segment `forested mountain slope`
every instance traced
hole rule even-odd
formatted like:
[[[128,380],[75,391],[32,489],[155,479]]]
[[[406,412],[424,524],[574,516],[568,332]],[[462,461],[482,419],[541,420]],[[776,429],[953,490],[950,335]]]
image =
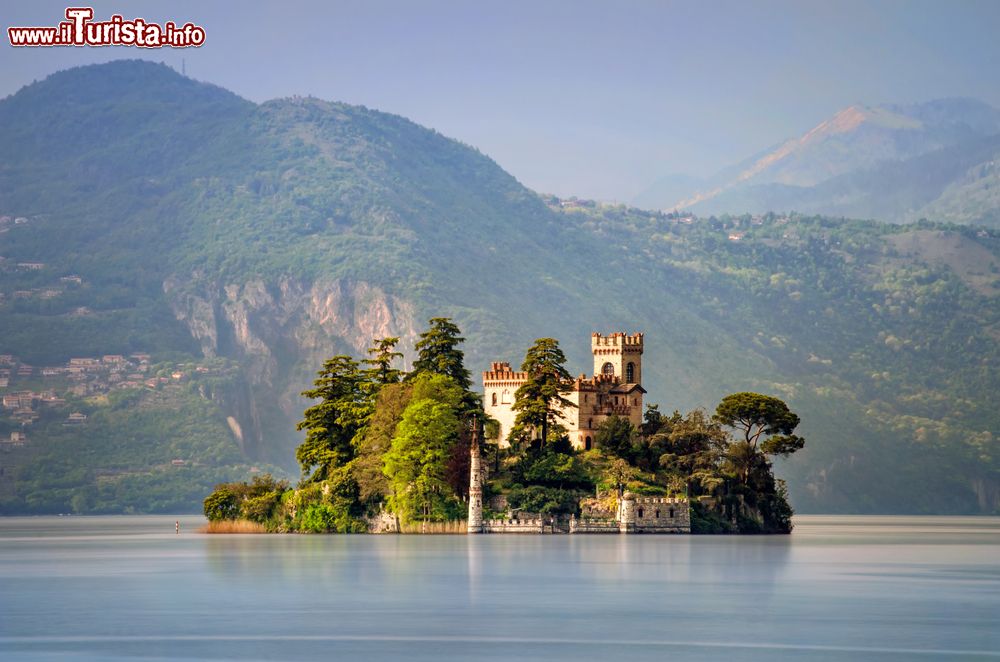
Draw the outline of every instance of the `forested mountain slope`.
[[[28,443],[1,454],[4,510],[36,512],[125,508],[129,490],[108,487],[163,477],[165,459],[183,459],[185,467],[232,476],[253,464],[292,467],[303,391],[323,358],[342,351],[360,355],[376,336],[400,335],[406,352],[430,316],[452,315],[465,333],[468,366],[475,374],[494,358],[519,362],[530,341],[539,336],[560,337],[574,372],[589,370],[589,332],[626,329],[646,332],[645,385],[662,410],[710,407],[731,390],[761,390],[784,397],[802,417],[808,445],[784,471],[799,511],[991,512],[997,509],[996,415],[990,399],[997,392],[998,238],[991,232],[930,225],[909,228],[812,217],[691,219],[537,196],[479,152],[397,116],[306,97],[255,104],[148,62],[121,61],[60,72],[0,102],[0,237],[0,353],[13,356],[6,393],[51,390],[56,401],[27,429]],[[40,374],[75,358],[135,354],[138,366],[76,376]],[[110,429],[131,431],[69,463],[52,463],[53,448],[67,454]],[[161,434],[135,411],[187,413],[196,429],[175,426]],[[23,429],[5,409],[0,434]],[[121,382],[140,383],[145,395],[124,397]],[[90,417],[72,428],[61,422],[77,409]],[[45,481],[61,487],[46,501]],[[197,440],[181,449],[177,435]]]

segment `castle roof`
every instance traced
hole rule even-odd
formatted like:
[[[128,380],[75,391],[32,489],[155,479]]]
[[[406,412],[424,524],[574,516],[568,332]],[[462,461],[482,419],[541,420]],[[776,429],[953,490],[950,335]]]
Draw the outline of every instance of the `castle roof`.
[[[648,392],[640,384],[619,384],[610,389],[610,393],[621,394],[628,394],[637,390],[644,394]]]

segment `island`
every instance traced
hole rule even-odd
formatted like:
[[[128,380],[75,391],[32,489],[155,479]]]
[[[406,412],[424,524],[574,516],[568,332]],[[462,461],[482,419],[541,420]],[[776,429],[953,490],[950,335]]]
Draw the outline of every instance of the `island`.
[[[449,318],[436,317],[415,344],[417,357],[408,373],[395,367],[402,358],[396,337],[376,339],[364,359],[339,354],[325,361],[306,397],[314,401],[297,426],[306,437],[295,453],[303,475],[296,486],[267,474],[245,482],[219,484],[203,503],[209,532],[645,534],[789,533],[792,513],[784,483],[773,475],[773,460],[803,448],[804,439],[795,433],[801,419],[778,397],[745,391],[725,396],[714,411],[663,414],[657,404],[645,404],[641,370],[646,337],[641,333],[591,334],[594,374],[572,377],[557,339],[540,337],[528,349],[518,371],[498,360],[482,373],[482,393],[473,390],[470,372],[465,368],[460,328]]]

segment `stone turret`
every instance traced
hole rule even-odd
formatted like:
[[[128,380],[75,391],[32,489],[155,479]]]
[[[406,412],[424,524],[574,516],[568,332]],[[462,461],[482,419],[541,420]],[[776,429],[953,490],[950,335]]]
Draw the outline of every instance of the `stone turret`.
[[[467,534],[478,534],[483,532],[482,478],[478,429],[478,423],[474,418],[472,437],[470,448],[470,473],[469,506],[467,525]]]
[[[619,526],[620,533],[630,533],[635,530],[636,524],[635,495],[626,491],[619,500],[617,517]]]
[[[643,337],[642,333],[627,334],[619,331],[606,336],[599,333],[592,333],[592,351],[594,362],[594,375],[617,377],[619,382],[629,384],[642,384],[642,371]]]

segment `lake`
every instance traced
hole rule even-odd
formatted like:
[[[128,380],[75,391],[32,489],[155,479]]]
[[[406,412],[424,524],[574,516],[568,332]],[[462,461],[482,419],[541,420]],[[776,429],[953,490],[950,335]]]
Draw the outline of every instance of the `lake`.
[[[855,660],[976,659],[1000,658],[1000,518],[797,516],[794,534],[785,537],[685,536],[413,536],[206,535],[195,533],[203,518],[183,516],[180,535],[174,534],[174,517],[0,518],[0,658],[7,660],[216,659],[286,660],[291,659],[521,659]]]

